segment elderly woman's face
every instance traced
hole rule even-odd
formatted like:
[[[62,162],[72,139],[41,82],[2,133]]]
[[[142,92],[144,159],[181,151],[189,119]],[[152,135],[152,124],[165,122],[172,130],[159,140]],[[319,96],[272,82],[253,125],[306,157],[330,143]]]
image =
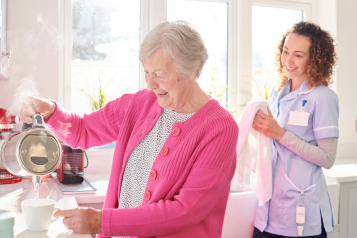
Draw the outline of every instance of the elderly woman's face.
[[[159,106],[172,110],[177,111],[181,108],[185,106],[186,100],[190,94],[191,88],[190,86],[193,82],[194,78],[190,79],[181,79],[175,69],[171,62],[165,59],[162,53],[158,51],[150,58],[145,60],[143,63],[145,73],[145,77],[149,90],[153,91],[157,95]]]

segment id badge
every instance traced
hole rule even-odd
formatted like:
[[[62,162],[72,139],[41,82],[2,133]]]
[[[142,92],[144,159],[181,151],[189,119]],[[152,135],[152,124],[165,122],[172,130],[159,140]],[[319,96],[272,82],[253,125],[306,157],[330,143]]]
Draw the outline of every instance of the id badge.
[[[305,222],[306,207],[302,204],[298,204],[296,207],[296,223],[299,224],[304,224]]]
[[[305,126],[308,126],[308,121],[310,113],[303,111],[291,111],[290,110],[289,115],[288,125]]]

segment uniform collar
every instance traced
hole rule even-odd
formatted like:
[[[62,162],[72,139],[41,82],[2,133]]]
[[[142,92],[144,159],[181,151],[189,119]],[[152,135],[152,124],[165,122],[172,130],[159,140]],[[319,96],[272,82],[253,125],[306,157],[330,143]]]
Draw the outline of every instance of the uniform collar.
[[[317,86],[313,86],[310,90],[308,87],[306,81],[303,82],[303,83],[297,91],[298,91],[298,94],[307,94],[314,90],[316,87]]]
[[[290,92],[291,84],[291,80],[290,78],[288,82],[281,90],[281,91],[278,96],[278,100],[281,102],[291,100],[296,98],[300,95],[303,94],[307,94],[314,90],[316,88],[315,86],[310,89],[309,89],[305,80],[298,89],[293,92],[289,93]]]

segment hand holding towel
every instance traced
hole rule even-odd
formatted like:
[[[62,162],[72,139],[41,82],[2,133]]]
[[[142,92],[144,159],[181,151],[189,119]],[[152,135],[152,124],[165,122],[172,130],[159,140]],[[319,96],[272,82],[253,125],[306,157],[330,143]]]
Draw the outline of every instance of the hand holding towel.
[[[261,206],[272,198],[272,172],[271,149],[271,138],[267,137],[261,133],[253,129],[252,126],[255,116],[258,111],[262,111],[263,113],[268,114],[268,109],[269,105],[267,101],[263,100],[261,101],[253,101],[247,104],[240,118],[238,123],[240,130],[237,146],[237,155],[236,178],[242,185],[243,183],[245,168],[246,167],[252,171],[251,184],[256,193],[260,207]]]

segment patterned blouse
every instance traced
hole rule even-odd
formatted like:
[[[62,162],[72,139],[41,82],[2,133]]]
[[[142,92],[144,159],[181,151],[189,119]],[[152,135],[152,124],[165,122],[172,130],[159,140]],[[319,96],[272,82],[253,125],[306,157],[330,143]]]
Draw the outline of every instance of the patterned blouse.
[[[195,113],[187,113],[189,114],[179,113],[163,108],[163,111],[155,125],[151,130],[132,152],[127,162],[123,177],[120,195],[119,208],[131,208],[141,206],[145,191],[147,182],[151,168],[163,145],[171,133],[173,123],[183,122],[190,118]]]

